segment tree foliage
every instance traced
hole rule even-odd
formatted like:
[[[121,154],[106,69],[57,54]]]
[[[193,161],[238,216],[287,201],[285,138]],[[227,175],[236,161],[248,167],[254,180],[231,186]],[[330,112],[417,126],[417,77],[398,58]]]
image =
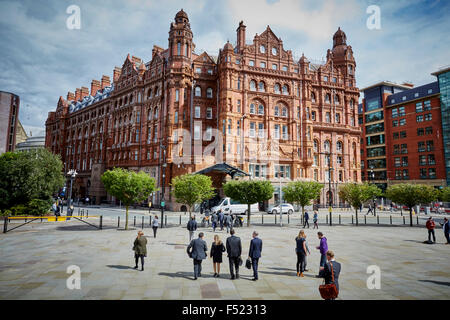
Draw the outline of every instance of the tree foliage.
[[[65,180],[63,174],[63,165],[58,155],[55,155],[45,149],[37,149],[24,152],[7,152],[0,156],[0,210],[4,211],[14,207],[22,210],[11,210],[16,213],[25,214],[39,215],[47,213],[51,207],[52,199],[52,195],[58,191],[64,184]]]
[[[302,207],[302,218],[304,215],[304,207],[310,205],[312,200],[314,200],[318,198],[323,187],[323,184],[313,181],[294,181],[287,184],[287,186],[283,187],[283,196],[285,200],[292,203],[296,203]]]
[[[424,204],[428,204],[433,201],[437,200],[439,195],[439,191],[435,189],[431,186],[420,184],[396,184],[387,188],[386,193],[387,198],[391,200],[396,203],[405,205],[409,208],[410,214],[410,224],[412,227],[412,208],[417,205]]]
[[[109,170],[103,173],[101,177],[101,180],[107,192],[123,203],[126,208],[126,216],[125,229],[128,229],[128,212],[129,206],[137,202],[143,201],[149,197],[152,192],[156,191],[156,183],[155,179],[151,177],[143,171],[138,172],[138,173],[120,168],[114,168],[113,170]]]
[[[212,186],[212,181],[210,177],[205,175],[197,174],[186,174],[184,175],[176,176],[172,181],[171,186],[172,184],[173,189],[172,193],[178,203],[181,203],[187,205],[189,209],[189,213],[191,216],[192,208],[195,204],[201,203],[204,201],[210,199],[215,195],[214,190]]]
[[[348,203],[355,209],[356,215],[356,224],[358,224],[358,209],[367,201],[374,198],[382,195],[382,191],[376,185],[364,183],[365,184],[352,183],[348,183],[340,187],[339,192],[339,197],[344,201]]]
[[[441,191],[440,189],[439,198],[440,200],[446,202],[450,202],[450,187],[444,187]]]
[[[241,180],[239,181],[233,180],[228,182],[223,185],[223,189],[226,196],[232,199],[248,205],[247,213],[248,217],[247,221],[247,225],[250,226],[251,204],[262,202],[271,199],[273,195],[274,189],[270,181],[254,180]]]

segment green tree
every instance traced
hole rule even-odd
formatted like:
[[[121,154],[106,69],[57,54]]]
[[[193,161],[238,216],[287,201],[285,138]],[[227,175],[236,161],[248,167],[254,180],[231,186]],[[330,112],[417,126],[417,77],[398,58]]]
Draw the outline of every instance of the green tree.
[[[101,180],[107,192],[122,202],[126,208],[126,213],[125,230],[128,229],[129,206],[137,202],[141,202],[148,198],[150,194],[156,190],[156,183],[155,179],[151,177],[143,171],[138,172],[138,173],[120,168],[114,168],[113,170],[109,170],[103,173],[101,177]]]
[[[318,198],[323,187],[323,184],[313,181],[294,181],[287,184],[287,186],[283,187],[283,191],[284,199],[289,202],[296,203],[302,208],[302,222],[304,218],[304,207],[310,205],[312,200],[314,200]]]
[[[378,187],[372,184],[368,184],[366,183],[362,184],[354,183],[348,183],[340,187],[339,192],[339,196],[343,201],[347,202],[355,209],[356,215],[356,225],[358,225],[358,210],[361,206],[365,202],[376,197],[381,196],[382,192]]]
[[[223,185],[223,189],[226,196],[232,199],[248,205],[247,214],[248,217],[247,222],[247,226],[250,226],[251,204],[257,203],[271,199],[273,195],[274,189],[270,181],[254,180],[243,180],[239,181],[233,180],[228,182]]]
[[[450,187],[444,187],[441,191],[440,189],[439,198],[440,200],[446,202],[450,202]]]
[[[13,207],[20,207],[24,208],[21,212],[25,214],[41,215],[47,213],[51,207],[52,199],[52,195],[55,193],[64,185],[65,179],[63,175],[63,165],[58,155],[55,155],[45,149],[37,149],[24,152],[7,152],[0,156],[0,210],[3,211]]]
[[[439,191],[430,186],[419,184],[397,184],[391,186],[387,188],[386,193],[387,198],[391,200],[396,203],[405,205],[409,208],[410,216],[410,226],[412,226],[412,210],[414,206],[422,204],[428,204],[433,201],[437,199],[439,195]]]
[[[212,186],[212,181],[210,177],[205,175],[197,174],[186,174],[184,175],[176,176],[172,181],[171,186],[172,184],[173,189],[172,193],[178,203],[181,203],[187,205],[189,209],[189,216],[191,216],[192,208],[195,204],[199,204],[206,200],[211,199],[215,195],[214,190]]]

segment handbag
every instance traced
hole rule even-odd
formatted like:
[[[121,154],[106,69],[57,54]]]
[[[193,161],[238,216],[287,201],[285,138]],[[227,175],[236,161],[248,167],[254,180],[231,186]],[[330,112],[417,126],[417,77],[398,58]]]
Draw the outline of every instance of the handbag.
[[[246,267],[247,269],[251,269],[251,259],[249,258],[247,258],[246,263]]]
[[[319,286],[319,291],[321,295],[322,298],[326,300],[335,299],[338,295],[338,291],[335,284],[334,279],[334,275],[332,263],[330,262],[332,278],[333,283],[329,284],[323,284]],[[324,281],[325,283],[325,278]]]

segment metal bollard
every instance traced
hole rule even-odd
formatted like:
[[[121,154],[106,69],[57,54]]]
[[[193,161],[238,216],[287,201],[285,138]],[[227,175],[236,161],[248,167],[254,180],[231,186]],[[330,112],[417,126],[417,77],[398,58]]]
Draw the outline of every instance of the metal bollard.
[[[288,224],[290,224],[290,215],[288,213]]]
[[[144,216],[142,216],[142,229],[144,229]]]
[[[403,216],[403,224],[405,224],[405,216]]]
[[[419,220],[417,215],[416,217],[417,225],[419,225]]]
[[[326,224],[328,224],[328,215],[326,215]]]
[[[354,218],[352,214],[352,224],[354,224]]]
[[[181,227],[181,214],[179,217],[179,224]]]
[[[367,223],[366,218],[366,214],[364,217],[364,221],[366,225]]]
[[[261,215],[262,220],[262,224],[264,224],[264,214]]]
[[[379,216],[377,216],[377,224],[379,224]]]
[[[277,218],[276,214],[274,215],[275,219],[274,222],[275,220],[275,224],[276,226],[277,222],[276,216]]]
[[[392,214],[390,217],[390,223],[392,226]]]
[[[116,227],[120,228],[120,216],[118,216],[118,226]]]
[[[165,225],[167,228],[167,214],[165,217]]]
[[[103,217],[101,214],[100,219],[100,224],[99,229],[102,230],[103,225],[102,221],[103,223]]]
[[[7,233],[7,229],[9,220],[9,216],[5,216],[4,219],[4,224],[3,233]]]
[[[339,224],[341,224],[341,215],[339,215]]]
[[[86,218],[88,218],[88,210],[86,210]]]
[[[134,226],[136,226],[136,216],[134,216]]]

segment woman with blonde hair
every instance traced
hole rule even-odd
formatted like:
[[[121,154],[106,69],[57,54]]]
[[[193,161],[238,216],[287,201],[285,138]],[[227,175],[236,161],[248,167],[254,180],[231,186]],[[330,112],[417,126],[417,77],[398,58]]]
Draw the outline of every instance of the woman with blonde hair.
[[[219,235],[215,235],[214,237],[214,241],[212,244],[211,248],[210,257],[212,257],[213,261],[214,275],[214,277],[220,277],[220,265],[222,262],[222,253],[225,252],[225,247],[220,239]]]
[[[135,253],[135,265],[134,269],[138,269],[138,265],[139,257],[141,260],[141,271],[145,270],[144,269],[144,258],[147,254],[147,248],[146,250],[147,240],[142,231],[138,231],[138,233],[137,237],[134,242],[133,250]]]
[[[304,231],[305,230],[300,230],[299,234],[298,235],[295,240],[296,240],[296,246],[297,262],[296,266],[297,270],[297,276],[302,277],[304,277],[303,273],[305,270],[305,259],[308,251],[306,247],[306,235]]]

